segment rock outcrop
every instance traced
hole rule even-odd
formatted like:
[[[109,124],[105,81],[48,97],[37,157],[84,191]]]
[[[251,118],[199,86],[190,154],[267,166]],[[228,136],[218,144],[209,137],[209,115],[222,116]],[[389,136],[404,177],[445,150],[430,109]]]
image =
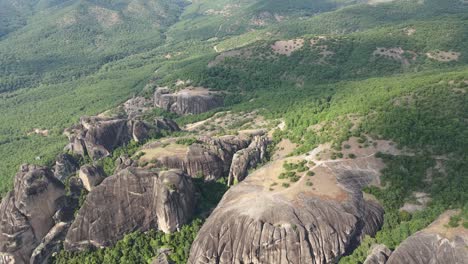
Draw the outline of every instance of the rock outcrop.
[[[117,147],[127,144],[130,140],[141,141],[164,130],[169,129],[172,131],[179,130],[178,126],[171,120],[165,119],[156,119],[153,124],[141,120],[114,118],[97,117],[81,117],[80,124],[66,130],[65,133],[68,137],[70,142],[64,149],[83,156],[89,155],[92,159],[96,160],[109,155]]]
[[[401,243],[390,256],[386,264],[417,264],[424,263],[443,264],[447,263],[460,264],[465,263],[468,259],[468,230],[461,226],[454,228],[447,226],[450,216],[455,214],[455,211],[448,211],[440,216],[438,220],[431,224],[429,227],[414,234]]]
[[[167,111],[176,113],[180,115],[199,114],[221,106],[223,105],[223,98],[216,93],[203,88],[189,88],[173,93],[168,88],[163,87],[157,88],[154,94],[154,105]]]
[[[15,178],[14,189],[2,201],[0,205],[0,261],[3,263],[28,263],[34,249],[39,245],[41,241],[55,224],[53,216],[59,208],[60,204],[59,200],[65,196],[65,190],[64,186],[54,175],[48,168],[32,165],[22,165]]]
[[[83,183],[83,187],[89,192],[96,186],[100,184],[105,178],[105,173],[101,167],[99,167],[91,165],[85,165],[80,168],[79,175],[79,177]]]
[[[231,185],[237,182],[244,180],[248,173],[248,170],[255,167],[262,162],[265,158],[267,150],[268,142],[268,138],[265,136],[255,136],[252,141],[248,147],[239,151],[234,154],[230,169],[228,180],[228,184]]]
[[[58,179],[63,182],[64,181],[70,176],[75,174],[79,167],[78,163],[71,155],[67,154],[60,154],[56,159],[56,161],[54,167],[54,176]]]
[[[143,231],[153,228],[157,228],[165,232],[171,232],[177,230],[191,218],[194,207],[194,187],[190,178],[186,174],[179,170],[160,171],[129,167],[107,178],[89,193],[84,204],[78,213],[67,234],[64,245],[67,250],[78,250],[88,248],[99,248],[111,245],[124,236],[124,234],[138,230]]]
[[[50,258],[54,252],[58,252],[62,247],[62,242],[65,238],[66,233],[69,227],[70,223],[64,222],[60,222],[56,224],[42,240],[38,247],[35,248],[30,259],[30,264],[38,264],[49,263]]]
[[[392,252],[385,245],[379,244],[378,245],[374,245],[372,248],[371,254],[369,255],[368,256],[364,262],[364,264],[385,264],[389,257]]]
[[[342,255],[351,252],[365,235],[374,235],[383,223],[383,208],[371,200],[364,199],[362,192],[358,187],[365,183],[369,183],[369,179],[379,174],[371,167],[369,158],[362,162],[357,158],[349,169],[347,165],[340,169],[330,170],[332,162],[314,165],[315,176],[306,176],[305,171],[298,182],[278,184],[280,172],[284,161],[291,162],[311,157],[303,156],[274,161],[250,174],[244,181],[230,188],[203,226],[192,246],[188,263],[332,263],[336,263]]]
[[[216,180],[227,175],[229,171],[234,154],[238,151],[247,147],[251,140],[247,137],[243,138],[233,136],[211,137],[203,136],[198,138],[198,142],[188,146],[184,154],[180,155],[164,154],[156,158],[157,166],[170,168],[181,169],[192,177],[202,177],[208,181]]]

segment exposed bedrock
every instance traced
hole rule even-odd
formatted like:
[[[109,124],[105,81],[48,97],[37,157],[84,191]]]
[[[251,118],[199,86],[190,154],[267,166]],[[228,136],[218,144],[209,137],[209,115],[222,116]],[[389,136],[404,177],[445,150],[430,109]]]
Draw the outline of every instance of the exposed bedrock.
[[[467,263],[468,257],[468,230],[461,226],[455,228],[447,226],[450,216],[454,215],[456,211],[448,211],[440,216],[437,220],[428,227],[414,234],[401,243],[390,256],[386,264],[421,264],[425,263],[438,264],[444,264],[448,263],[455,264],[462,264]]]
[[[57,156],[56,161],[54,167],[54,176],[62,182],[70,176],[75,174],[79,167],[78,163],[71,155],[67,154],[61,154]]]
[[[176,113],[180,115],[197,114],[203,113],[215,108],[223,106],[223,98],[216,93],[215,93],[203,88],[189,88],[173,93],[168,88],[163,87],[157,88],[154,94],[154,105],[167,111]]]
[[[64,149],[83,156],[88,155],[93,159],[96,160],[109,155],[114,149],[126,144],[131,140],[142,141],[163,130],[167,130],[174,131],[179,130],[178,126],[171,120],[162,118],[158,119],[151,123],[145,121],[130,119],[111,118],[99,117],[82,117],[79,124],[65,131],[65,133],[68,137],[70,142]]]
[[[265,158],[267,150],[268,142],[268,138],[265,136],[255,136],[252,141],[248,147],[239,151],[234,154],[230,168],[228,180],[228,184],[232,185],[233,183],[242,181],[248,175],[248,170],[255,167],[262,162]]]
[[[60,201],[65,195],[65,190],[64,186],[53,174],[48,168],[32,165],[22,165],[15,178],[14,189],[2,201],[0,205],[0,263],[28,263],[34,249],[39,245],[41,241],[55,224],[53,216],[60,206]]]
[[[385,245],[379,244],[378,245],[374,245],[371,252],[368,256],[364,262],[364,264],[385,264],[389,257],[392,252]]]
[[[230,189],[204,224],[192,246],[188,263],[335,263],[344,254],[354,249],[365,235],[374,235],[383,224],[383,210],[380,205],[364,198],[360,189],[355,187],[363,182],[368,182],[368,166],[357,161],[353,171],[340,170],[339,175],[327,166],[319,169],[314,177],[303,176],[300,180],[285,188],[270,183],[278,181],[275,173],[280,173],[283,159],[269,164],[257,170],[240,183]],[[331,189],[318,190],[323,185]],[[312,179],[314,187],[307,184]],[[342,182],[338,180],[347,178]]]
[[[159,171],[140,168],[129,167],[107,178],[89,193],[84,204],[78,213],[67,234],[64,245],[67,250],[77,250],[95,247],[97,248],[110,246],[127,233],[138,230],[145,231],[152,228],[156,228],[166,232],[172,232],[178,229],[191,218],[194,207],[194,187],[190,178],[180,170]]]
[[[184,155],[163,155],[157,159],[160,166],[171,168],[179,168],[183,170],[192,177],[202,177],[208,181],[215,180],[228,175],[233,156],[236,152],[248,146],[250,141],[250,138],[241,138],[234,136],[210,137],[203,136],[198,138],[199,143],[191,144]]]
[[[92,190],[95,186],[99,185],[105,178],[105,174],[104,170],[100,167],[91,165],[85,165],[80,168],[79,174],[79,178],[82,180],[83,186],[88,192]]]

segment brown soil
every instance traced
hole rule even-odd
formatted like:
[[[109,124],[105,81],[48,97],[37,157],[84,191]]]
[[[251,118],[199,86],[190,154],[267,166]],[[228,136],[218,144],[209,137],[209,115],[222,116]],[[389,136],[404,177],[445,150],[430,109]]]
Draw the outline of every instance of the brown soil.
[[[459,214],[461,212],[458,210],[449,210],[439,216],[437,220],[433,222],[430,226],[421,231],[428,233],[433,233],[438,234],[452,241],[455,237],[460,237],[468,240],[468,230],[461,225],[455,228],[447,226],[451,216]]]
[[[448,51],[433,51],[431,52],[426,53],[426,54],[427,57],[438,61],[441,62],[445,62],[458,61],[461,54],[460,52]]]
[[[294,39],[292,40],[284,40],[276,41],[271,47],[274,53],[289,56],[295,51],[299,50],[300,49],[304,46],[304,39]]]

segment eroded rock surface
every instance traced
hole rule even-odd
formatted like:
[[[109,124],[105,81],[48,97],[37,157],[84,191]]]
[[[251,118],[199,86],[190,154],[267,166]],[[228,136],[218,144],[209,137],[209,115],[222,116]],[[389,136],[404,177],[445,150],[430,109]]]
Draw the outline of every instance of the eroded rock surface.
[[[78,163],[71,155],[67,154],[60,154],[56,159],[56,161],[54,167],[54,176],[58,179],[63,182],[64,181],[70,176],[75,174],[79,167]]]
[[[378,176],[381,162],[374,157],[365,156],[347,160],[323,162],[308,167],[315,172],[315,176],[307,176],[305,172],[297,182],[284,182],[278,178],[284,161],[293,162],[311,157],[304,156],[275,161],[255,171],[243,181],[230,189],[205,223],[200,231],[191,248],[189,263],[335,263],[344,254],[355,248],[364,235],[374,235],[383,223],[383,208],[375,202],[364,198],[360,188],[369,184]]]
[[[168,88],[163,87],[157,88],[154,94],[154,105],[167,111],[176,113],[180,115],[199,114],[221,106],[223,105],[223,98],[215,93],[203,88],[189,88],[173,93]]]
[[[105,174],[102,168],[100,167],[89,165],[85,165],[80,168],[79,174],[79,178],[82,180],[83,186],[88,192],[92,190],[95,186],[99,185],[105,178]]]
[[[252,140],[248,137],[225,136],[219,137],[213,137],[203,136],[198,138],[196,143],[186,146],[175,143],[173,139],[163,143],[157,142],[149,146],[145,146],[142,151],[146,153],[141,159],[147,162],[151,162],[158,167],[165,167],[169,168],[180,169],[184,171],[189,175],[193,177],[202,177],[208,181],[215,180],[228,175],[233,157],[236,152],[247,147]]]
[[[109,155],[114,149],[127,143],[132,139],[138,142],[146,139],[153,135],[158,133],[162,130],[168,129],[172,131],[179,130],[178,126],[171,120],[165,119],[156,119],[152,124],[145,121],[121,118],[93,117],[82,117],[79,124],[65,131],[65,133],[68,137],[70,142],[64,149],[83,156],[88,155],[95,160]]]
[[[191,218],[194,207],[194,187],[190,178],[186,174],[179,170],[160,171],[129,167],[106,179],[98,186],[91,191],[82,207],[79,211],[67,234],[64,245],[66,249],[76,250],[94,247],[99,248],[111,245],[127,233],[138,230],[145,231],[151,228],[157,228],[165,232],[172,232],[178,229]]]
[[[374,245],[372,249],[371,253],[366,259],[363,264],[385,264],[389,257],[392,252],[384,245],[380,244],[378,245]]]
[[[61,222],[56,224],[42,240],[38,247],[35,248],[33,252],[30,260],[30,264],[38,264],[49,263],[50,258],[54,252],[58,252],[62,247],[62,242],[65,237],[67,231],[70,224],[66,222]]]
[[[58,199],[65,197],[65,191],[64,186],[53,174],[48,168],[32,165],[22,165],[15,178],[14,189],[2,201],[0,205],[0,249],[1,255],[0,260],[3,263],[28,263],[32,253],[49,231],[55,224],[53,217],[59,206]]]
[[[228,184],[231,185],[236,182],[242,181],[247,175],[249,169],[253,168],[263,161],[266,155],[268,143],[268,138],[265,136],[255,136],[252,141],[248,147],[239,151],[235,153],[231,165],[228,180]]]
[[[457,228],[452,228],[447,226],[450,216],[455,214],[455,211],[448,211],[442,215],[433,223],[427,228],[414,234],[401,243],[389,257],[387,264],[420,264],[424,263],[443,264],[449,263],[458,264],[466,263],[468,259],[468,230],[461,226]]]

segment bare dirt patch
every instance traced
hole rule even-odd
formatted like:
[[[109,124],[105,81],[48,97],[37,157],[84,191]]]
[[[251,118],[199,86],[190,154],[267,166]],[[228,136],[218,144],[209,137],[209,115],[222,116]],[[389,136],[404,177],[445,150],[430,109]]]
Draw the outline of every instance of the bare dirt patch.
[[[153,142],[142,147],[142,149],[134,155],[138,156],[142,154],[140,153],[144,153],[139,159],[140,162],[151,162],[159,159],[165,157],[177,157],[182,158],[186,155],[188,148],[187,146],[178,144],[175,143],[175,139],[170,139],[163,141],[157,142]]]
[[[34,129],[30,132],[27,133],[27,135],[37,134],[38,135],[45,136],[49,136],[49,130],[45,129],[42,129],[36,128]]]
[[[449,210],[439,216],[437,220],[435,221],[425,229],[422,230],[422,232],[429,233],[438,234],[448,239],[452,240],[456,237],[460,237],[468,240],[468,230],[461,225],[457,227],[449,227],[448,224],[450,217],[459,214],[461,210]]]
[[[219,10],[211,9],[206,10],[204,13],[206,15],[212,15],[219,16],[228,17],[232,16],[233,11],[239,8],[241,6],[238,4],[226,4],[223,9]]]
[[[398,61],[407,66],[410,64],[410,61],[415,61],[417,58],[417,53],[416,53],[412,51],[406,51],[401,48],[402,47],[387,48],[381,47],[377,47],[377,49],[373,52],[373,56],[381,56],[390,59]],[[404,53],[410,54],[412,58],[407,58]]]
[[[436,60],[440,62],[445,62],[458,61],[461,54],[460,52],[450,51],[442,51],[436,50],[438,51],[434,51],[426,53],[426,55],[428,58]]]
[[[427,205],[431,200],[430,196],[426,193],[422,192],[413,192],[412,196],[414,200],[415,201],[407,202],[400,208],[400,211],[405,211],[411,213],[425,209]]]
[[[293,39],[291,40],[284,40],[276,41],[271,47],[274,53],[282,55],[290,56],[292,53],[300,49],[304,46],[304,39]]]
[[[252,112],[231,112],[221,112],[216,114],[212,117],[202,121],[186,125],[183,130],[211,136],[217,135],[238,134],[254,134],[261,130],[267,130],[270,126],[269,122],[263,116],[259,115],[256,111]]]
[[[282,139],[277,145],[276,147],[277,149],[273,155],[272,159],[275,160],[282,159],[286,157],[296,149],[297,145],[298,144],[293,143],[288,139]]]
[[[407,36],[411,36],[415,34],[416,33],[416,29],[411,27],[407,27],[409,28],[405,28],[403,31]]]

